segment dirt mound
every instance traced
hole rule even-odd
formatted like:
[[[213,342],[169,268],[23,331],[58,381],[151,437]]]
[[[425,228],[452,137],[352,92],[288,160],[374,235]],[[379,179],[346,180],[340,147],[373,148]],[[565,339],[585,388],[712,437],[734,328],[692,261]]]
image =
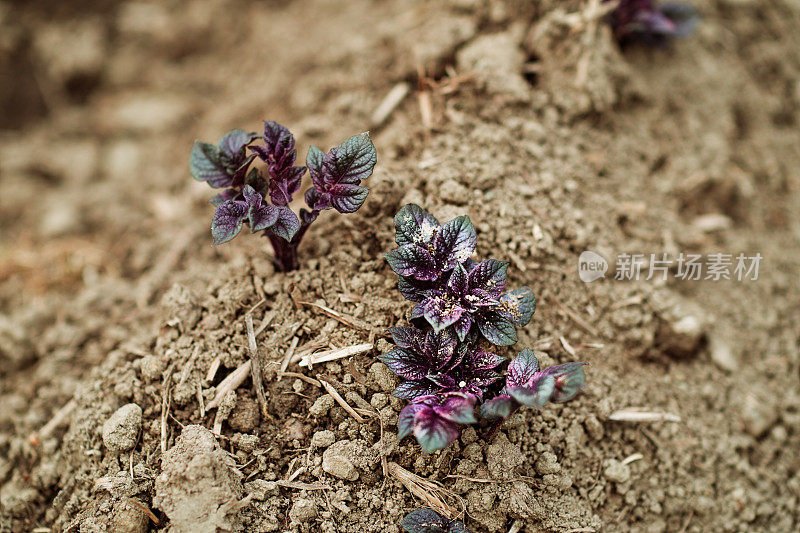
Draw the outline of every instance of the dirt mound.
[[[46,3],[0,5],[0,27],[16,29],[0,50],[39,91],[3,127],[0,155],[0,344],[0,531],[253,531],[400,532],[399,521],[412,509],[433,504],[478,531],[791,531],[800,527],[800,172],[800,62],[796,3],[723,1],[705,6],[698,34],[667,49],[618,51],[602,21],[565,15],[587,13],[584,1],[323,2],[180,1],[169,3],[97,4],[91,12],[60,11],[45,23]],[[540,351],[543,366],[574,359],[589,361],[587,390],[570,403],[514,414],[491,443],[479,425],[447,449],[423,457],[413,439],[396,440],[397,415],[405,403],[389,395],[397,381],[375,355],[387,350],[386,327],[407,323],[407,306],[381,254],[393,247],[392,215],[407,202],[419,203],[442,220],[467,213],[478,231],[478,256],[509,260],[510,283],[532,287],[539,300],[535,317],[504,356],[528,347]],[[208,190],[188,177],[188,151],[194,138],[212,140],[233,127],[257,129],[261,118],[289,124],[302,145],[328,146],[370,126],[379,157],[366,205],[352,216],[321,215],[300,250],[300,271],[275,274],[264,241],[246,237],[210,248]],[[643,273],[660,257],[683,254],[762,254],[758,279],[680,280],[674,268],[634,282],[614,279],[622,254],[644,254]],[[588,249],[612,261],[605,279],[586,284],[578,277],[578,256]],[[265,406],[259,405],[250,375],[247,318],[253,322],[265,389]],[[393,86],[414,87],[380,126],[371,116]],[[315,352],[348,349],[355,354],[327,363],[298,365]],[[52,48],[76,49],[69,62]]]

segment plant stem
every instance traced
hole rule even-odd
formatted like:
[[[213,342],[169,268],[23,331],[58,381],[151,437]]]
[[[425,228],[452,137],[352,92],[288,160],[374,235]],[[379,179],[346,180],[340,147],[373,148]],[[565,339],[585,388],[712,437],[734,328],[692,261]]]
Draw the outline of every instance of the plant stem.
[[[282,272],[288,272],[299,268],[297,249],[303,237],[313,221],[315,220],[318,212],[313,212],[314,217],[307,221],[301,221],[301,225],[291,241],[287,241],[281,237],[279,237],[266,230],[263,234],[270,240],[274,253],[273,263],[277,271]]]
[[[494,439],[499,431],[502,425],[505,420],[501,418],[493,422],[489,428],[485,436],[484,440],[491,443]]]

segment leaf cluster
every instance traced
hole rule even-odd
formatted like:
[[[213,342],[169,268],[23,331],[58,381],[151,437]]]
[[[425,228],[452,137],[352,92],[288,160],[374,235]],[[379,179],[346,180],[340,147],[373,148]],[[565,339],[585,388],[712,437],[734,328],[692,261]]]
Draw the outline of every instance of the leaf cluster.
[[[442,224],[420,206],[409,204],[400,209],[395,218],[397,248],[384,255],[399,277],[398,288],[404,297],[415,303],[411,316],[412,326],[391,328],[395,348],[378,357],[403,381],[392,394],[411,401],[400,413],[398,427],[400,439],[413,433],[425,452],[442,449],[458,438],[461,426],[478,422],[476,410],[487,420],[502,420],[522,406],[541,408],[549,401],[562,402],[573,398],[585,384],[584,363],[568,363],[541,370],[532,350],[524,350],[508,364],[506,358],[493,353],[491,346],[506,346],[517,342],[516,327],[526,325],[534,314],[536,299],[530,287],[507,290],[507,263],[493,259],[478,261],[471,259],[477,244],[475,228],[468,217],[461,216]]]
[[[192,176],[214,188],[223,190],[210,201],[217,207],[212,222],[213,243],[217,245],[229,241],[239,234],[243,225],[249,226],[252,232],[264,231],[266,235],[296,244],[308,225],[314,221],[322,210],[333,209],[341,213],[352,213],[359,209],[367,197],[368,189],[360,183],[370,177],[377,160],[376,150],[367,132],[353,136],[326,153],[313,146],[309,149],[305,166],[296,166],[297,153],[295,138],[289,130],[276,122],[269,121],[264,124],[263,135],[236,129],[226,135],[216,144],[196,141],[191,151],[190,168]],[[299,217],[288,207],[300,187],[306,171],[311,175],[312,185],[305,193],[305,200],[309,209],[301,209]],[[265,168],[260,170],[251,164],[257,159],[263,161]]]

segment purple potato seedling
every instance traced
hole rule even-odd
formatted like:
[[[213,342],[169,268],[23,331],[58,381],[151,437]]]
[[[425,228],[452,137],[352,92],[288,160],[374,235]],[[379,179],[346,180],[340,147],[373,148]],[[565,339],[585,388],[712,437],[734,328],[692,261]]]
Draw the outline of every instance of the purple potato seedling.
[[[461,341],[481,335],[495,345],[502,346],[514,344],[517,340],[515,326],[525,326],[534,314],[536,299],[528,286],[506,292],[506,274],[508,263],[491,259],[479,262],[469,259],[475,250],[477,239],[474,227],[468,217],[460,216],[442,225],[431,215],[415,204],[408,204],[399,211],[394,219],[398,248],[384,254],[390,266],[400,277],[398,288],[403,296],[417,304],[412,311],[412,319],[429,324],[434,330],[453,329]]]
[[[229,241],[239,234],[243,225],[248,225],[253,233],[260,231],[269,239],[274,251],[274,263],[277,270],[285,272],[298,268],[297,248],[309,227],[323,210],[334,209],[342,214],[356,212],[365,201],[369,190],[360,183],[371,176],[377,160],[375,147],[366,132],[352,137],[325,153],[314,146],[310,147],[306,160],[306,166],[295,166],[297,154],[294,137],[288,129],[274,122],[267,121],[262,135],[237,129],[224,136],[217,145],[196,141],[191,151],[190,168],[193,177],[223,191],[210,200],[217,207],[212,222],[213,245],[218,245]],[[309,210],[300,209],[298,217],[288,206],[299,189],[307,169],[311,177],[313,186],[305,192],[305,200]],[[266,172],[250,166],[257,157],[266,164]]]
[[[477,243],[475,229],[467,216],[458,217],[442,225],[433,216],[417,205],[410,204],[403,207],[395,217],[396,241],[399,247],[385,255],[388,263],[399,276],[398,288],[404,297],[417,303],[411,313],[412,327],[395,327],[390,330],[396,348],[378,357],[402,380],[392,395],[412,401],[400,413],[398,423],[399,439],[413,433],[425,453],[442,449],[458,438],[461,426],[476,423],[475,409],[496,428],[522,405],[541,409],[548,401],[563,402],[572,399],[585,385],[584,363],[568,363],[541,370],[532,350],[524,350],[503,369],[506,359],[483,348],[487,341],[497,347],[516,343],[516,326],[523,326],[531,320],[536,302],[533,292],[527,287],[506,291],[508,263],[491,259],[476,261],[471,258]]]

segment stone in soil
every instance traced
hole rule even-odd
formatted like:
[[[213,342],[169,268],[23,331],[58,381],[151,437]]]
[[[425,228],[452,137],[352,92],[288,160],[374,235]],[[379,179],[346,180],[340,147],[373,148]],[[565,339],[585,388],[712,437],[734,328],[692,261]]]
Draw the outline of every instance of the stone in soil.
[[[241,480],[243,476],[235,467],[235,462],[219,445],[212,432],[200,425],[186,425],[175,445],[164,454],[161,473],[156,479],[153,506],[163,511],[170,520],[171,532],[214,533],[219,529],[228,530],[239,528],[226,517],[226,505],[241,499],[243,491]]]
[[[119,408],[103,425],[102,434],[103,441],[109,452],[118,454],[129,451],[134,448],[142,422],[143,411],[137,404],[131,403]]]

